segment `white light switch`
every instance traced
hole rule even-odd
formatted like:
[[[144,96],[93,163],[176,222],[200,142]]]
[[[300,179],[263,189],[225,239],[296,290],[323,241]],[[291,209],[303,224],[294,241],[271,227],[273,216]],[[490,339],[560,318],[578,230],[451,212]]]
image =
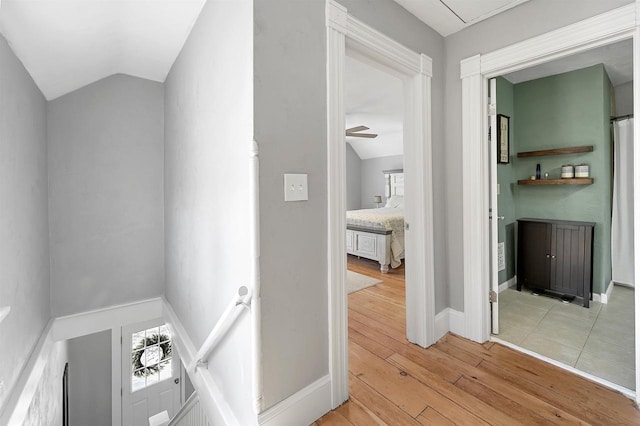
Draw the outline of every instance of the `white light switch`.
[[[284,174],[284,195],[285,201],[301,201],[308,200],[307,174]]]

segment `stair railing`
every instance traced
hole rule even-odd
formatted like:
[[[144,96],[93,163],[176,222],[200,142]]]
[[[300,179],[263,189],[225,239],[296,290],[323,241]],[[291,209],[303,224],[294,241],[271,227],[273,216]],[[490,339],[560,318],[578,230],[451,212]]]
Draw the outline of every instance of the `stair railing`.
[[[241,286],[228,305],[216,324],[186,370],[192,374],[200,366],[206,366],[210,355],[235,322],[244,307],[249,307],[251,303],[251,295],[249,290],[245,286]]]

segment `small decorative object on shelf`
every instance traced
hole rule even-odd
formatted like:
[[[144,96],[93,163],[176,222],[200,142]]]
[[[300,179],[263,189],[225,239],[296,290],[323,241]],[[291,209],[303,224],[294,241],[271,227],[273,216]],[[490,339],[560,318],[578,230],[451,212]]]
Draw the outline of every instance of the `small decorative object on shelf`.
[[[539,180],[541,177],[541,168],[539,162],[536,166],[536,171],[535,175],[537,180]]]
[[[566,165],[562,165],[561,170],[561,178],[565,179],[569,179],[574,178],[574,169],[573,165],[568,164]]]
[[[590,165],[586,164],[575,165],[575,177],[578,178],[588,178],[589,176],[589,166]]]

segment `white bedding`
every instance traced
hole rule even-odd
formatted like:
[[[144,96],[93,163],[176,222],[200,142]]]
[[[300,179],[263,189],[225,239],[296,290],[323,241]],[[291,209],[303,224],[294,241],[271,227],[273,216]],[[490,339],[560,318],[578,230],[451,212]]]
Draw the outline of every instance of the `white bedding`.
[[[404,212],[402,208],[385,208],[355,210],[347,211],[347,225],[352,225],[362,227],[391,230],[391,267],[395,268],[401,265],[401,261],[404,257]]]

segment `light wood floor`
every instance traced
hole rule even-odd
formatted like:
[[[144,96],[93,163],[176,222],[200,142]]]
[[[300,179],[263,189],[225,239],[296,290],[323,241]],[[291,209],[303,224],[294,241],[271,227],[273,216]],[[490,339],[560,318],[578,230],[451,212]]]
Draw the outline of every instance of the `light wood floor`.
[[[426,350],[405,341],[404,271],[393,270],[389,275],[381,275],[373,262],[350,258],[349,269],[384,280],[379,284],[349,295],[349,345],[350,401],[316,421],[313,425],[510,425],[558,424],[640,425],[640,413],[631,400],[618,393],[541,361],[494,343],[478,344],[450,334]]]

